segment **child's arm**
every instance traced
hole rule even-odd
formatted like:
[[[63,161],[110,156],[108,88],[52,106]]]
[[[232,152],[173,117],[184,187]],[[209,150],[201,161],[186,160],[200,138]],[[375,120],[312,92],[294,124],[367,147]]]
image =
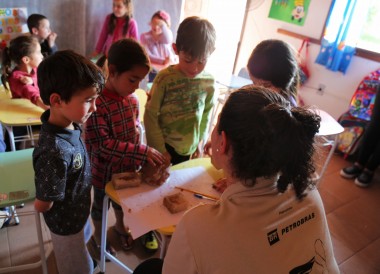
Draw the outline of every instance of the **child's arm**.
[[[165,146],[165,142],[162,131],[159,124],[159,117],[161,109],[161,105],[163,101],[164,94],[163,87],[156,83],[160,81],[155,81],[152,87],[150,92],[151,96],[150,100],[148,101],[146,105],[144,119],[144,123],[146,130],[146,136],[148,145],[153,147],[162,153],[167,153]]]
[[[154,52],[154,51],[149,49],[151,48],[155,49],[156,48],[155,43],[154,45],[152,39],[153,38],[149,39],[147,38],[150,37],[149,31],[148,33],[143,33],[140,38],[140,42],[145,48],[149,56],[151,63],[161,65],[168,65],[171,61],[171,54],[172,56],[171,48],[171,44],[173,40],[173,36],[171,31],[163,21],[162,22],[162,28],[163,32],[159,37],[158,43],[163,44],[164,44],[165,48],[164,55],[165,56],[158,54],[158,51]]]
[[[34,202],[34,207],[36,211],[41,212],[45,212],[51,209],[53,205],[53,202],[51,201],[43,201],[36,198]]]
[[[172,32],[168,27],[165,22],[162,21],[161,30],[162,28],[162,33],[159,38],[159,42],[163,44],[171,44],[173,41],[173,36]]]
[[[43,150],[43,144],[40,146],[34,149],[33,156],[33,166],[35,173],[36,199],[35,197],[34,206],[38,212],[45,212],[51,209],[55,201],[63,201],[65,194],[67,175],[67,162],[59,156],[61,156],[60,150],[57,149]]]
[[[100,34],[95,48],[95,53],[94,51],[93,56],[95,56],[103,51],[104,45],[107,39],[108,33],[108,23],[110,19],[110,15],[108,15],[105,20],[103,24],[102,29]]]
[[[210,121],[211,116],[211,112],[215,103],[215,86],[214,84],[206,87],[207,95],[205,101],[205,107],[202,115],[202,119],[200,125],[200,138],[199,142],[202,143],[202,141],[205,145],[209,136],[207,136],[208,132],[208,127],[209,127],[213,126],[210,124],[214,121]]]
[[[97,104],[97,111],[90,116],[86,123],[85,131],[86,144],[91,147],[91,151],[98,155],[102,160],[112,165],[141,166],[147,161],[149,156],[149,161],[154,162],[160,161],[160,156],[151,150],[148,157],[149,148],[146,145],[140,144],[131,140],[131,136],[137,136],[133,121],[135,115],[132,109],[116,109],[117,106],[113,106],[111,110],[109,106],[102,106],[102,104]],[[111,111],[113,115],[117,115],[120,122],[115,126],[115,121],[111,121]]]
[[[23,98],[29,99],[32,103],[40,107],[45,110],[49,109],[49,106],[45,105],[42,100],[40,96],[39,88],[35,85],[34,84],[32,80],[31,84],[24,84],[23,88],[22,86],[22,91],[21,93]],[[26,78],[30,78],[30,79],[32,78],[28,77]]]
[[[55,32],[51,32],[49,36],[47,38],[48,44],[49,46],[52,50],[53,51],[55,52],[57,49],[55,43],[56,37],[57,39],[57,34]]]
[[[12,92],[16,92],[19,96],[23,98],[28,99],[34,104],[40,107],[45,110],[49,109],[49,106],[45,105],[42,100],[40,96],[40,92],[39,89],[36,84],[35,85],[32,77],[25,76],[16,79],[19,83],[16,84],[18,85],[12,85]]]
[[[45,110],[49,109],[50,108],[49,106],[44,104],[41,98],[42,97],[38,97],[36,101],[36,105]]]
[[[31,77],[27,76],[21,76],[19,79],[21,83],[26,85],[27,84],[33,84],[33,81]]]
[[[128,37],[136,40],[137,41],[139,40],[138,27],[137,22],[132,18],[130,18],[128,29]]]

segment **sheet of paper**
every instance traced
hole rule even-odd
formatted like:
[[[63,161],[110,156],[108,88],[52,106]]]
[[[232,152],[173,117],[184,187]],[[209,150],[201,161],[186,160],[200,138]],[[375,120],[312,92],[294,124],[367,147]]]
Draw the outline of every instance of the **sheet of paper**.
[[[117,191],[124,214],[124,224],[130,228],[132,236],[135,239],[152,230],[177,224],[185,212],[180,212],[172,215],[163,204],[163,197],[169,195],[182,191],[175,188],[177,186],[217,197],[221,195],[211,187],[214,180],[207,172],[205,168],[201,167],[195,167],[171,171],[168,181],[159,187],[143,184],[138,187],[122,189]],[[193,194],[185,191],[182,192],[189,203],[189,208],[202,204],[215,204],[215,202],[210,200],[195,198]]]

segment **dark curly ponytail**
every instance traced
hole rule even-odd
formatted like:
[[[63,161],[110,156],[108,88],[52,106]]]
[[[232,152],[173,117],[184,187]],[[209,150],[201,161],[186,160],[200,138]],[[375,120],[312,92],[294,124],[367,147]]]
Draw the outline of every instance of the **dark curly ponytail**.
[[[257,177],[269,177],[277,175],[281,175],[277,188],[282,192],[286,190],[289,184],[292,184],[298,198],[301,198],[310,181],[310,176],[315,170],[313,163],[314,145],[314,136],[318,131],[320,123],[320,116],[304,108],[292,108],[287,100],[279,94],[266,88],[250,85],[244,87],[233,93],[231,95],[224,106],[220,116],[218,132],[224,131],[232,147],[233,152],[230,163],[235,177],[241,179],[247,186],[254,185]]]

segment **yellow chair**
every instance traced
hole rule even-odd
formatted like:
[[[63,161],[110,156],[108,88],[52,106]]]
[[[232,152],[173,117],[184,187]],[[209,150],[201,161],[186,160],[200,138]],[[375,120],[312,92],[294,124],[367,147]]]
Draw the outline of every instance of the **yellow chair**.
[[[145,132],[145,128],[143,123],[143,119],[145,111],[145,107],[148,97],[146,91],[142,89],[137,89],[135,92],[136,95],[139,101],[139,117],[140,121],[139,125],[140,137],[140,143],[145,144],[146,144]]]
[[[11,207],[34,200],[35,196],[34,173],[32,162],[32,155],[33,149],[27,149],[16,151],[0,153],[0,208],[5,207]],[[42,233],[40,215],[36,210],[31,212],[23,212],[23,215],[29,215],[34,214],[40,252],[41,261],[22,265],[12,266],[0,269],[0,273],[6,273],[36,268],[41,265],[44,274],[47,274],[46,253],[45,255],[44,243]],[[14,210],[13,217],[17,220],[17,214]],[[49,255],[51,250],[47,251]]]

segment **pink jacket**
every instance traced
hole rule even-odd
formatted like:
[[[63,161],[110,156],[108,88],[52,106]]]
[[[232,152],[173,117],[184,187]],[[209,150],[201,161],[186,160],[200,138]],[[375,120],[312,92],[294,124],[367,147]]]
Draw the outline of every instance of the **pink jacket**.
[[[9,85],[11,90],[12,96],[12,98],[23,98],[28,99],[34,104],[36,104],[37,100],[40,96],[40,92],[39,88],[37,84],[37,72],[34,68],[29,75],[28,73],[15,69],[11,74],[9,78]],[[25,76],[27,77],[31,77],[33,81],[33,84],[25,84],[20,81],[20,78]]]
[[[123,27],[125,23],[126,19],[124,18],[117,18],[117,21],[115,29],[112,35],[108,33],[108,25],[112,14],[108,14],[106,18],[103,25],[95,50],[99,53],[107,54],[109,49],[113,42],[117,41],[124,38],[132,38],[138,41],[138,29],[137,22],[132,18],[130,18],[127,32],[125,36],[123,36]]]

